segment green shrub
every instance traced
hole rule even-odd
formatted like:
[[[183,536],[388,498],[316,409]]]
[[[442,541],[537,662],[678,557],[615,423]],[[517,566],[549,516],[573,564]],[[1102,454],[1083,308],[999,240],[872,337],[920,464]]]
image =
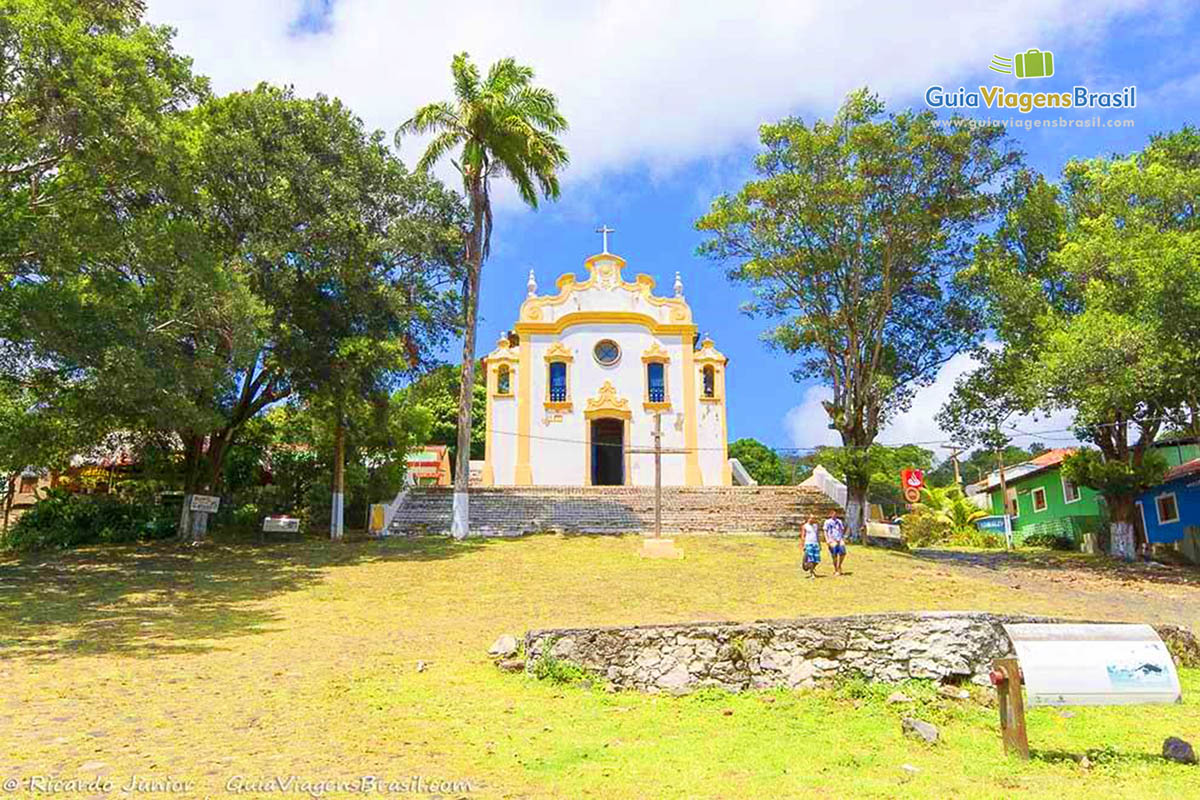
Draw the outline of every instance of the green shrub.
[[[1003,537],[997,534],[980,530],[972,526],[952,532],[944,541],[945,544],[954,546],[997,549],[1004,547],[1005,543]]]
[[[541,655],[535,663],[533,672],[535,677],[540,680],[546,680],[559,685],[576,683],[584,679],[587,674],[581,666],[569,660],[557,658],[552,652],[555,641],[551,640],[543,644]]]
[[[253,530],[257,530],[261,526],[263,517],[266,516],[258,505],[253,503],[248,503],[238,507],[233,511],[232,518],[232,524],[239,528]]]
[[[94,496],[73,495],[63,489],[50,490],[5,533],[2,544],[6,548],[22,551],[65,549],[86,544],[128,542],[169,537],[175,530],[174,514],[165,509],[142,503],[130,503],[110,495]]]
[[[944,520],[936,518],[932,513],[919,508],[903,517],[902,535],[906,544],[911,547],[925,547],[938,544],[956,546],[986,548],[999,548],[1004,546],[1003,537],[989,532],[981,531],[972,524],[956,528]]]
[[[951,531],[950,526],[943,521],[937,519],[930,513],[920,510],[916,510],[904,516],[901,528],[903,538],[906,544],[911,547],[922,547],[944,542]]]
[[[1075,541],[1072,537],[1059,534],[1047,533],[1036,533],[1025,537],[1021,543],[1022,546],[1029,547],[1041,547],[1065,551],[1071,551],[1076,549],[1076,545]]]

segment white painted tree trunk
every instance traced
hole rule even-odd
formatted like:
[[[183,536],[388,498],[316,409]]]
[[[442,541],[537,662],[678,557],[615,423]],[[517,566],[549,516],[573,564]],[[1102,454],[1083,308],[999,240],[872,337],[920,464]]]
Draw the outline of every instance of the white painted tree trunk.
[[[1135,536],[1133,522],[1113,521],[1110,525],[1110,554],[1131,562],[1135,556]]]
[[[866,503],[865,490],[847,486],[847,499],[845,512],[846,524],[850,540],[854,542],[865,542],[865,515]]]
[[[451,530],[452,537],[457,540],[462,540],[467,537],[469,530],[469,496],[467,491],[459,491],[457,484],[453,496],[453,512]]]
[[[344,533],[344,493],[336,491],[332,493],[331,510],[331,540],[342,540]]]
[[[344,473],[345,451],[345,428],[339,408],[339,417],[336,425],[335,436],[335,457],[332,492],[330,530],[331,540],[338,541],[342,539],[344,534]]]

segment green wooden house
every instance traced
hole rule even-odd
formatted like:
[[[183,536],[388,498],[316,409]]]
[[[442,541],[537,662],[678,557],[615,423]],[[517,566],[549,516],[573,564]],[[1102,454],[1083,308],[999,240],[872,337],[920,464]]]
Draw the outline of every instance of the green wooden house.
[[[990,495],[987,507],[996,516],[1004,514],[1007,506],[1015,544],[1019,544],[1034,533],[1070,537],[1079,543],[1086,532],[1101,532],[1107,526],[1107,516],[1103,498],[1095,490],[1074,485],[1062,475],[1062,461],[1074,452],[1074,448],[1060,448],[1048,451],[1024,463],[1005,469],[1007,499],[1001,496],[998,473],[992,473],[985,482],[976,485],[976,491],[984,491]],[[1200,444],[1194,439],[1163,439],[1155,443],[1155,448],[1171,468],[1200,456]]]

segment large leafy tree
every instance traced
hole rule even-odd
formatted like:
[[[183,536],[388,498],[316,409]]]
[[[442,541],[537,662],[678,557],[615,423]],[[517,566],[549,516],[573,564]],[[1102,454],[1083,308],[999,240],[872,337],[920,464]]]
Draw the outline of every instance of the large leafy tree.
[[[168,120],[177,146],[157,152],[157,179],[137,201],[118,250],[53,270],[45,269],[13,283],[0,307],[0,335],[9,341],[14,372],[42,398],[41,414],[104,420],[110,428],[166,433],[181,454],[184,491],[219,491],[226,454],[244,425],[267,407],[297,394],[344,406],[351,396],[385,391],[397,373],[421,366],[457,323],[457,301],[444,290],[456,280],[462,248],[458,233],[462,211],[457,198],[423,174],[409,174],[383,143],[337,100],[296,98],[291,91],[267,86],[205,102]],[[186,512],[180,534],[189,532]]]
[[[558,174],[568,163],[567,153],[556,137],[568,128],[551,91],[533,85],[534,71],[508,57],[495,62],[484,77],[464,52],[452,59],[454,101],[424,105],[397,131],[397,145],[404,134],[433,134],[417,168],[424,170],[454,152],[458,152],[453,164],[461,176],[472,219],[465,230],[467,271],[463,284],[465,323],[458,412],[460,423],[457,440],[452,535],[463,539],[469,531],[468,485],[476,336],[481,270],[489,251],[493,220],[491,193],[493,179],[510,177],[524,203],[536,209],[540,197],[555,199],[559,194]]]
[[[1112,553],[1132,558],[1134,547],[1133,505],[1137,495],[1160,479],[1164,467],[1150,448],[1163,425],[1194,431],[1200,393],[1196,325],[1200,320],[1200,233],[1193,204],[1200,191],[1200,141],[1193,130],[1153,138],[1140,154],[1068,163],[1059,186],[1032,179],[1017,185],[1013,208],[996,234],[985,241],[965,279],[982,287],[1001,348],[979,374],[967,378],[945,413],[959,420],[968,435],[980,422],[1014,410],[1069,410],[1075,414],[1076,435],[1096,447],[1067,460],[1065,471],[1076,482],[1099,490],[1108,502]],[[991,397],[970,387],[995,386]]]
[[[192,75],[189,60],[171,51],[169,29],[141,22],[142,3],[137,0],[0,0],[0,291],[12,281],[58,269],[73,270],[84,259],[104,264],[108,253],[120,251],[151,186],[160,176],[156,155],[172,141],[164,132],[164,120],[205,95],[205,81]]]
[[[933,452],[914,444],[894,446],[873,444],[865,448],[822,447],[805,457],[805,461],[811,468],[819,464],[836,477],[843,480],[850,474],[866,474],[868,478],[866,498],[871,502],[887,506],[893,513],[905,504],[901,483],[901,470],[909,468],[928,470],[932,464]]]
[[[461,368],[456,365],[442,365],[427,372],[400,392],[404,402],[424,412],[429,418],[429,430],[425,444],[447,445],[453,454],[457,447],[458,432],[460,428],[458,402],[460,390]],[[477,367],[473,391],[470,447],[472,459],[482,459],[485,454],[485,426],[486,393],[485,376]]]
[[[908,406],[916,388],[932,381],[944,360],[975,342],[979,328],[970,303],[956,291],[950,279],[967,264],[978,229],[996,210],[994,189],[1018,163],[1019,155],[1007,148],[1002,129],[964,126],[942,127],[932,113],[902,112],[888,115],[879,99],[863,90],[852,93],[832,120],[808,124],[794,117],[761,127],[762,152],[755,160],[757,176],[735,194],[718,197],[696,227],[710,235],[700,252],[731,264],[730,279],[753,287],[756,297],[747,310],[778,320],[767,340],[800,359],[793,376],[798,380],[817,379],[829,387],[833,398],[824,405],[829,419],[812,421],[838,430],[844,446],[864,454],[847,466],[848,520],[853,531],[861,530],[870,471],[866,450],[892,415]]]
[[[743,438],[730,443],[728,450],[729,457],[737,459],[759,485],[787,485],[794,482],[792,473],[774,450],[755,439]]]

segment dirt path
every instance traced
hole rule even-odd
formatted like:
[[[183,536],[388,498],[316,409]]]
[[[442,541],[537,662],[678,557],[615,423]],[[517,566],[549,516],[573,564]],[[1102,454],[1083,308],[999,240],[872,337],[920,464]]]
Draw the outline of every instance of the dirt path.
[[[1094,610],[1093,618],[1177,624],[1200,633],[1200,568],[1139,562],[1128,564],[1107,559],[1086,558],[1075,554],[990,552],[923,549],[912,552],[915,558],[939,564],[975,578],[980,578],[1027,592],[1070,600],[1072,605],[1083,603]]]

